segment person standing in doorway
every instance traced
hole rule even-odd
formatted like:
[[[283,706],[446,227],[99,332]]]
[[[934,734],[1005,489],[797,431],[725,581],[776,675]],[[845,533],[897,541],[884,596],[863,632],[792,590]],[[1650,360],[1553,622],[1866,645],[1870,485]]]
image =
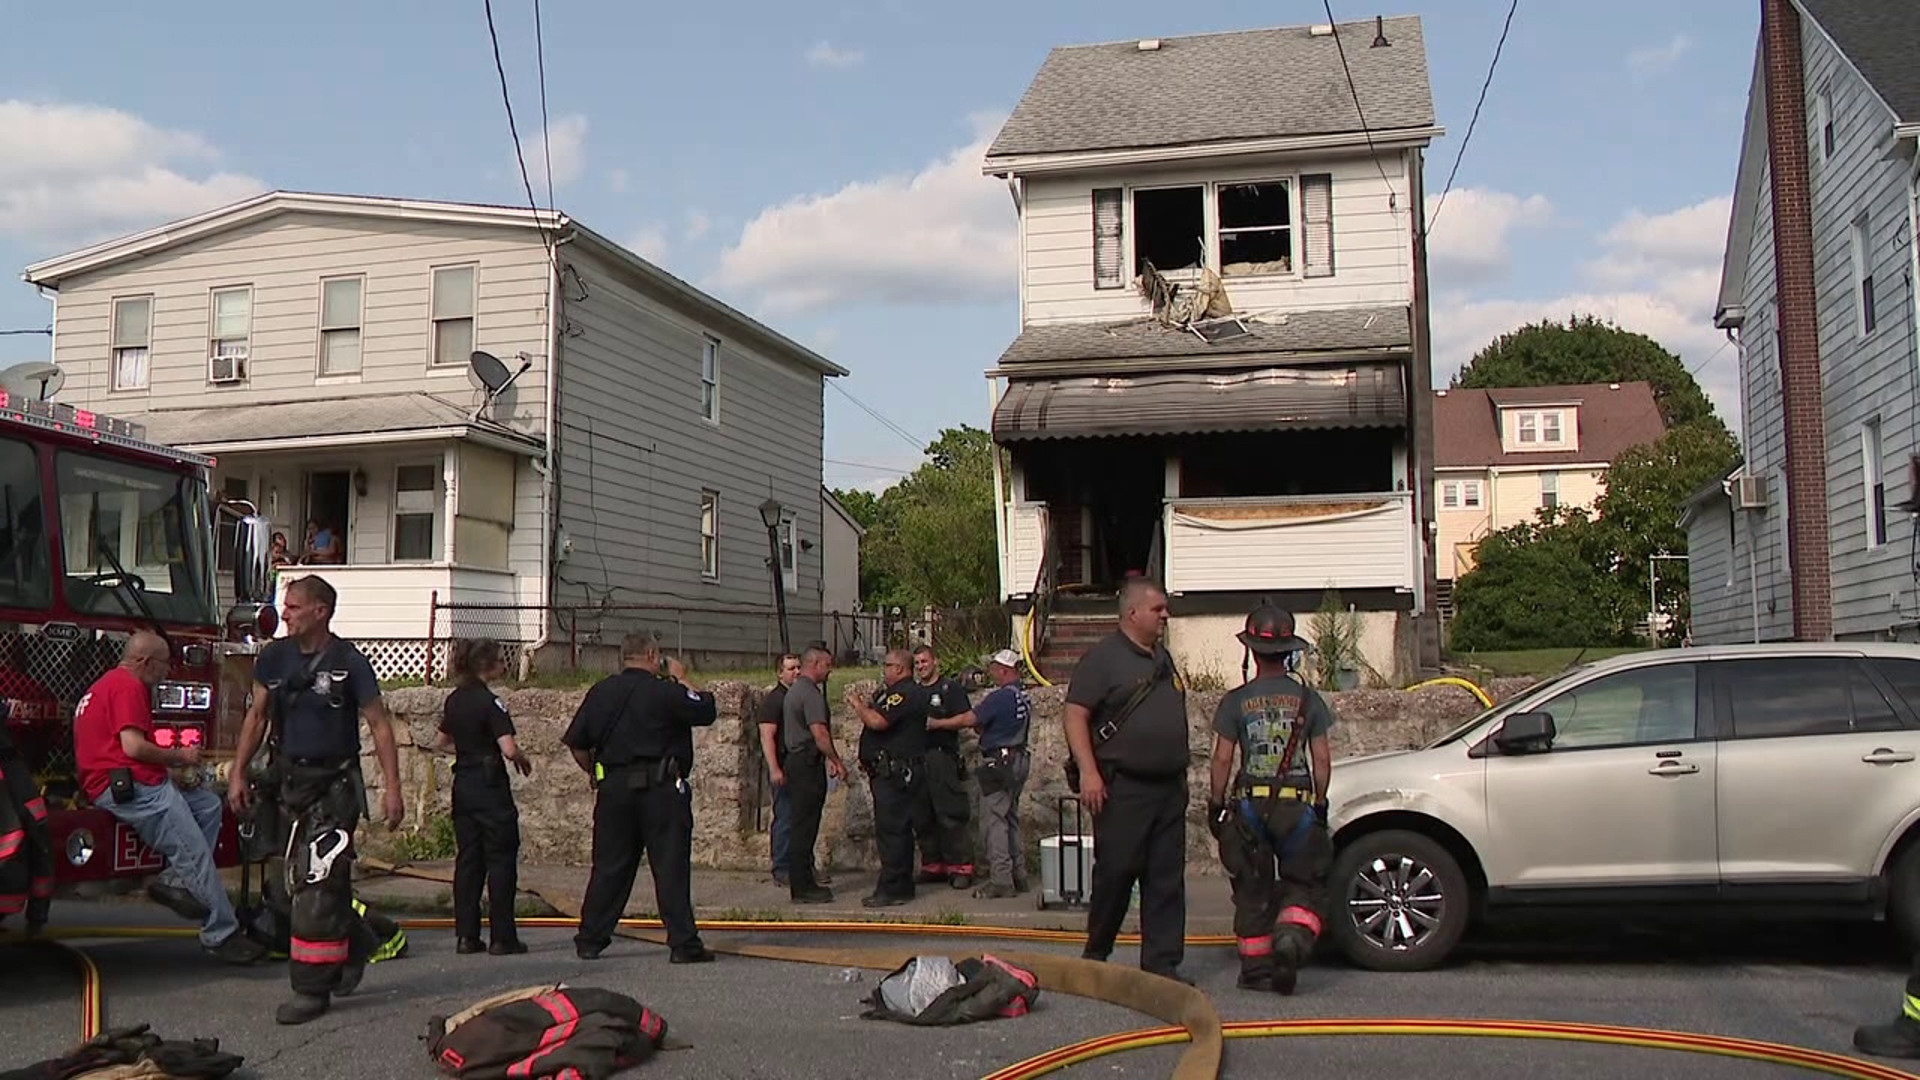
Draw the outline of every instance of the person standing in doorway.
[[[506,671],[503,650],[495,640],[455,640],[449,664],[457,684],[445,701],[435,747],[455,753],[451,807],[457,850],[454,873],[453,898],[458,953],[520,954],[528,951],[517,935],[514,907],[517,893],[517,861],[520,845],[519,818],[510,783],[509,764],[524,776],[532,774],[532,764],[517,744],[514,725],[505,703],[488,687]],[[481,893],[483,885],[489,896],[489,942],[480,942]]]
[[[960,727],[952,719],[970,712],[969,692],[959,679],[942,674],[934,647],[922,643],[913,650],[913,674],[925,698],[927,719],[925,782],[915,802],[914,825],[921,856],[921,869],[916,880],[923,884],[949,883],[954,889],[965,889],[973,883],[974,871],[971,829],[971,805],[959,739]]]
[[[784,773],[790,801],[791,819],[788,852],[789,890],[793,902],[812,904],[832,902],[834,894],[820,882],[814,866],[814,854],[830,779],[843,783],[848,775],[833,738],[825,691],[832,667],[832,656],[825,648],[810,645],[800,656],[800,671],[782,703],[783,717],[780,736],[785,753]]]
[[[1093,820],[1094,861],[1084,958],[1104,961],[1108,959],[1138,884],[1142,900],[1140,965],[1144,970],[1182,981],[1177,969],[1184,957],[1186,824],[1190,757],[1185,687],[1163,641],[1169,613],[1164,589],[1146,577],[1132,577],[1120,589],[1118,629],[1087,652],[1075,667],[1067,692],[1064,725],[1071,756],[1070,780]]]

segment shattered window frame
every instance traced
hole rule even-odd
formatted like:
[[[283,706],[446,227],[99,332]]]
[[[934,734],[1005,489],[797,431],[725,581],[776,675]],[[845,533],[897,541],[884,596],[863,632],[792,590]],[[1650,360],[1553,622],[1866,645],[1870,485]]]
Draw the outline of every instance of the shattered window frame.
[[[1285,278],[1298,276],[1300,267],[1298,235],[1300,223],[1299,186],[1295,175],[1253,179],[1211,182],[1212,196],[1210,201],[1212,241],[1210,248],[1214,271],[1223,277],[1244,280],[1262,278]],[[1281,189],[1285,218],[1280,224],[1245,225],[1225,225],[1222,201],[1230,190],[1257,189],[1274,185]],[[1285,253],[1282,259],[1248,264],[1256,267],[1284,261],[1285,269],[1264,269],[1229,274],[1226,247],[1229,239],[1259,233],[1279,233],[1285,236]]]
[[[1199,204],[1201,249],[1192,265],[1166,266],[1155,263],[1155,270],[1171,280],[1180,281],[1195,279],[1203,269],[1211,269],[1209,262],[1214,256],[1214,232],[1210,196],[1212,183],[1204,181],[1132,185],[1127,190],[1123,221],[1127,234],[1125,238],[1127,263],[1131,270],[1131,277],[1136,278],[1143,272],[1141,239],[1155,231],[1141,225],[1139,195],[1190,190],[1197,194]]]

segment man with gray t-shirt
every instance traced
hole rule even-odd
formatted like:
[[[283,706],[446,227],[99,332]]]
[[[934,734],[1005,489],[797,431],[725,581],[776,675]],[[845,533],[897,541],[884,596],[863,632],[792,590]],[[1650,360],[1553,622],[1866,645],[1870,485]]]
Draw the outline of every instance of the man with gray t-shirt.
[[[831,735],[831,716],[823,692],[832,668],[832,656],[826,649],[812,645],[801,654],[800,674],[789,688],[783,706],[779,738],[787,756],[784,766],[790,813],[788,884],[795,903],[831,903],[834,894],[816,881],[813,856],[827,793],[828,776],[843,782],[848,774]]]

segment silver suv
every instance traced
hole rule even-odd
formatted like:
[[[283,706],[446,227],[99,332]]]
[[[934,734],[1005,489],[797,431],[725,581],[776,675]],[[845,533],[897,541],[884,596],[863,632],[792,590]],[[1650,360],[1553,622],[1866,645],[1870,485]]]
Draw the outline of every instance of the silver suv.
[[[1920,646],[1864,643],[1700,647],[1638,653],[1580,665],[1488,711],[1422,749],[1344,759],[1332,769],[1330,818],[1337,850],[1328,887],[1328,936],[1355,963],[1374,970],[1421,970],[1442,962],[1473,923],[1520,911],[1625,917],[1735,911],[1772,915],[1886,918],[1915,946],[1920,938]]]

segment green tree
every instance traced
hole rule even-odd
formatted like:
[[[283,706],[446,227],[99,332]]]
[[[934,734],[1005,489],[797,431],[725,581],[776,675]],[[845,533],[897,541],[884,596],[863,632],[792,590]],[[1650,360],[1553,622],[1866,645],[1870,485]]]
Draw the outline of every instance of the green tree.
[[[1631,624],[1630,595],[1619,582],[1596,565],[1605,559],[1605,547],[1592,521],[1581,511],[1560,515],[1549,513],[1545,522],[1520,524],[1488,535],[1476,548],[1476,566],[1455,583],[1456,614],[1449,627],[1449,648],[1458,651],[1472,651],[1613,645],[1626,642]]]
[[[1453,378],[1452,386],[1463,388],[1520,387],[1642,381],[1649,383],[1666,425],[1671,428],[1707,419],[1717,423],[1711,403],[1679,358],[1650,337],[1586,316],[1576,316],[1563,324],[1548,320],[1526,325],[1500,336],[1474,356]]]
[[[993,512],[991,436],[985,430],[966,426],[946,429],[926,448],[926,460],[906,477],[876,496],[866,492],[834,492],[867,531],[862,550],[862,595],[869,609],[970,606],[993,602],[998,590],[998,564]]]
[[[1670,429],[1658,442],[1626,450],[1612,463],[1603,481],[1604,490],[1597,502],[1598,526],[1618,562],[1615,579],[1634,591],[1644,609],[1650,574],[1656,577],[1659,610],[1675,616],[1671,635],[1683,636],[1689,611],[1687,563],[1665,559],[1657,569],[1650,565],[1651,555],[1687,553],[1687,536],[1679,524],[1686,498],[1703,486],[1726,475],[1739,458],[1738,446],[1722,424],[1712,418]]]

